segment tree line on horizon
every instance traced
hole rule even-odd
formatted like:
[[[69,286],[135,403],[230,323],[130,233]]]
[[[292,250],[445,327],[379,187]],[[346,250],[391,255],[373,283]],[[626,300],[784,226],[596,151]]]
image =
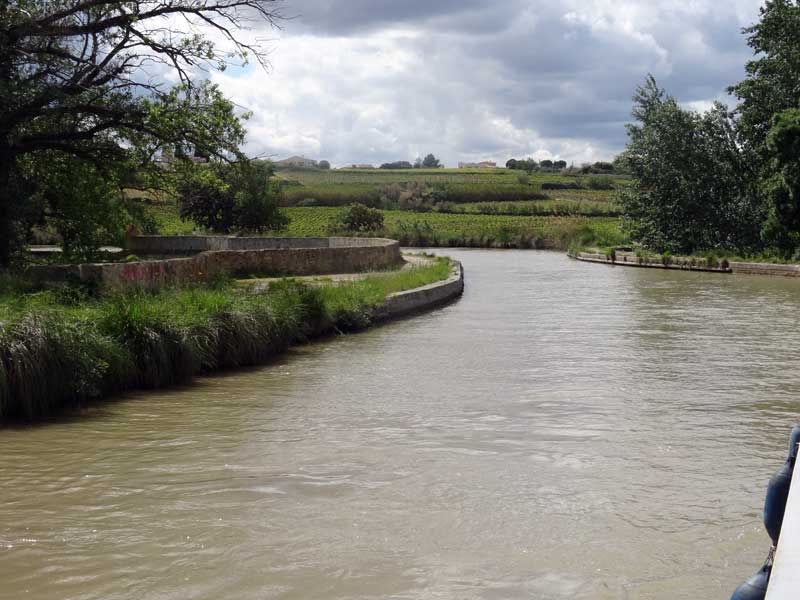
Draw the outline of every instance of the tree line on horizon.
[[[521,170],[531,174],[538,171],[560,172],[568,169],[570,174],[601,174],[624,173],[624,165],[618,162],[605,162],[601,161],[583,164],[579,167],[568,167],[567,161],[545,159],[537,162],[534,158],[519,159],[511,158],[505,164],[506,168],[512,170]],[[417,158],[413,164],[404,160],[382,163],[378,168],[397,170],[425,168],[429,169],[442,168],[444,164],[432,154],[428,154],[425,158]]]
[[[422,168],[429,169],[443,168],[442,162],[431,153],[422,158],[423,157],[418,157],[413,163],[403,160],[399,161],[382,163],[379,167],[381,169],[402,170],[407,169],[418,169]]]

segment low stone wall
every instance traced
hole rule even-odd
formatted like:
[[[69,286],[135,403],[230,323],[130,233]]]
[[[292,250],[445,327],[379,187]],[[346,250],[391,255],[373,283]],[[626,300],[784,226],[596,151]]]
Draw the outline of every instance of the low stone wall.
[[[379,307],[374,316],[375,320],[380,322],[402,317],[419,312],[431,309],[448,303],[461,296],[464,288],[464,272],[461,263],[453,260],[453,269],[448,279],[433,283],[422,287],[393,294]]]
[[[297,249],[363,246],[375,246],[387,240],[376,240],[369,238],[298,238],[257,236],[253,237],[219,236],[189,235],[185,236],[131,236],[126,239],[125,248],[131,254],[144,256],[149,255],[180,255],[185,256],[207,251],[228,251],[282,249]]]
[[[633,267],[669,269],[749,275],[759,275],[789,277],[800,277],[800,264],[785,264],[744,262],[730,261],[727,268],[692,265],[684,262],[688,259],[679,257],[675,259],[683,262],[666,265],[659,263],[643,261],[631,253],[618,253],[615,261],[604,254],[596,253],[582,252],[577,254],[569,253],[568,257],[581,261]]]
[[[568,253],[568,257],[581,261],[631,267],[664,269],[669,270],[686,270],[703,272],[732,273],[732,268],[714,267],[710,267],[700,264],[691,264],[686,258],[676,257],[673,262],[665,265],[661,262],[654,262],[645,260],[632,253],[618,253],[614,260],[604,254],[596,253],[582,252],[576,254]]]
[[[144,288],[151,289],[211,279],[220,275],[246,276],[250,274],[295,276],[319,275],[389,269],[402,263],[399,243],[393,240],[373,238],[310,238],[308,242],[301,238],[228,238],[193,236],[189,239],[148,236],[140,242],[160,254],[169,253],[170,249],[181,249],[217,246],[228,248],[223,250],[202,250],[190,257],[117,263],[42,266],[29,269],[28,274],[34,281],[75,281],[90,282],[104,287],[116,289]],[[245,249],[260,244],[274,247],[259,249]]]
[[[790,277],[800,277],[800,265],[790,264],[757,263],[743,262],[730,262],[730,268],[734,274],[763,275]]]

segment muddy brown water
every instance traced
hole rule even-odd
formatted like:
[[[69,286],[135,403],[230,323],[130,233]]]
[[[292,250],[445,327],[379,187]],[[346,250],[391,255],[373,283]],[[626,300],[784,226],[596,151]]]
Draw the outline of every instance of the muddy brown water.
[[[0,430],[0,599],[333,599],[356,598],[727,599],[735,585],[758,569],[770,543],[759,522],[766,480],[783,459],[788,431],[800,410],[800,281],[645,270],[576,263],[558,253],[446,250],[464,263],[469,284],[462,300],[442,310],[365,332],[299,348],[268,367],[203,379],[185,389],[135,395],[85,412],[80,418],[35,428]]]

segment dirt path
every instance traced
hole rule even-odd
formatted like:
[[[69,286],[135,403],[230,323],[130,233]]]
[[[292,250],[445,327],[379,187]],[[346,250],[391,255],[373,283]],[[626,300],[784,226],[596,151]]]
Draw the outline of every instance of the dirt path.
[[[305,282],[311,285],[328,285],[361,280],[369,277],[390,276],[398,272],[396,271],[379,271],[322,275],[304,276],[290,277],[293,279]],[[418,254],[403,254],[404,264],[399,270],[408,270],[423,266],[427,266],[433,263],[432,258]],[[253,278],[236,280],[239,285],[253,286],[254,291],[261,291],[268,287],[271,283],[283,279],[279,277],[273,277],[271,278]]]

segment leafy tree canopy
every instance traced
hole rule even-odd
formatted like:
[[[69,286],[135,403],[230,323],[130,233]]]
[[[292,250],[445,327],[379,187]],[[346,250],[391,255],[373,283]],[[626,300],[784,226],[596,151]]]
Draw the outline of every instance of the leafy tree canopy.
[[[768,206],[769,215],[764,228],[765,241],[780,251],[784,256],[789,257],[800,244],[800,109],[789,109],[774,116],[772,126],[767,136],[766,146],[771,162],[773,173],[764,183],[764,188],[769,201]]]
[[[796,108],[800,102],[800,0],[768,0],[761,9],[759,22],[743,31],[748,37],[748,43],[755,53],[754,59],[746,63],[746,79],[728,89],[741,100],[737,109],[738,123],[743,139],[757,151],[765,164],[768,160],[766,142],[775,115],[787,109]]]
[[[283,229],[288,223],[288,219],[278,208],[279,186],[270,179],[274,173],[273,166],[268,163],[245,161],[233,164],[217,163],[195,166],[191,162],[183,167],[177,187],[181,216],[192,220],[216,233],[229,233],[233,230],[255,232]]]
[[[0,3],[0,265],[8,262],[19,206],[32,200],[38,180],[53,155],[68,156],[92,165],[97,171],[110,173],[122,163],[129,170],[151,167],[155,158],[167,145],[176,148],[176,154],[237,159],[245,131],[231,103],[212,85],[197,77],[198,70],[224,69],[229,62],[243,62],[249,57],[263,63],[264,51],[239,35],[241,28],[256,18],[275,23],[278,16],[272,8],[273,0],[47,0],[12,0]],[[174,72],[180,84],[172,88],[162,85],[165,72]]]
[[[440,168],[441,164],[439,160],[431,153],[426,156],[422,161],[422,166],[425,168]]]
[[[633,115],[637,122],[628,126],[629,142],[624,159],[633,177],[633,184],[620,195],[625,217],[625,225],[633,239],[659,251],[690,252],[700,249],[723,248],[747,252],[757,245],[762,214],[754,188],[751,157],[740,147],[732,118],[723,105],[717,104],[704,115],[682,109],[674,98],[666,95],[651,76],[635,95]]]
[[[383,228],[384,224],[384,218],[383,214],[380,210],[368,207],[360,203],[356,203],[349,206],[342,211],[338,220],[338,226],[342,229],[349,232],[360,232],[377,231]]]

